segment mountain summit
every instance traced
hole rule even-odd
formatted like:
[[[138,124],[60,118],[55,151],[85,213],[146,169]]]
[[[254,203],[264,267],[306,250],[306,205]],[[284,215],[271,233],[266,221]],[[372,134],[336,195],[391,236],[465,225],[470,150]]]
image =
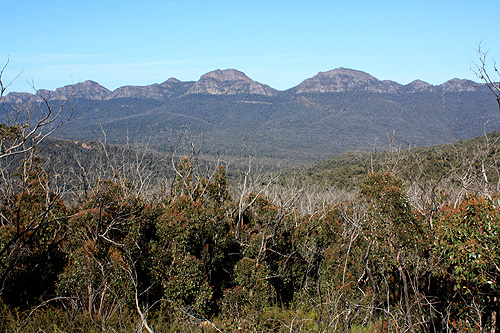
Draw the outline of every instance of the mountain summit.
[[[239,81],[239,80],[247,82],[253,82],[247,75],[242,72],[234,69],[230,69],[222,70],[218,69],[213,71],[212,71],[205,74],[201,76],[200,80],[206,80],[213,79],[219,81]]]
[[[469,80],[456,78],[448,81],[444,83],[439,86],[440,87],[446,92],[462,92],[467,91],[471,92],[476,90],[476,88],[479,84]]]
[[[67,99],[73,96],[80,98],[91,100],[102,100],[106,98],[111,92],[106,88],[94,81],[88,80],[79,83],[58,88],[54,91],[51,91],[42,89],[37,91],[37,94],[42,96],[47,99],[60,99],[62,100]]]
[[[253,94],[271,96],[277,94],[276,90],[268,86],[252,80],[243,73],[234,69],[229,69],[223,70],[217,69],[201,76],[199,80],[187,91],[187,94],[204,94],[219,95],[226,94],[230,95],[243,94]]]
[[[244,73],[235,69],[218,69],[202,75],[198,81],[189,81],[185,82],[172,78],[162,83],[143,86],[124,86],[116,89],[112,92],[94,81],[87,81],[59,88],[54,91],[41,89],[35,94],[12,92],[3,97],[2,101],[9,103],[20,103],[31,100],[41,101],[40,95],[48,99],[58,99],[77,98],[91,100],[107,100],[121,98],[151,99],[163,102],[188,95],[198,94],[213,95],[251,95],[276,96],[283,92],[274,89],[269,86],[253,80]],[[480,88],[484,85],[472,81],[460,79],[452,79],[440,85],[435,86],[420,80],[416,80],[406,85],[402,85],[396,82],[388,80],[380,80],[365,72],[341,67],[329,71],[321,72],[314,76],[305,80],[297,86],[288,90],[286,94],[323,93],[364,92],[397,94],[404,93],[473,92]]]
[[[155,84],[144,86],[124,86],[116,89],[107,99],[120,98],[129,98],[152,99],[160,101],[165,101],[171,98],[177,97],[184,94],[192,85],[192,82],[183,82],[175,78],[169,78],[168,80],[160,84]]]
[[[395,92],[403,86],[393,81],[381,81],[367,73],[361,71],[341,67],[336,69],[325,72],[320,72],[313,77],[305,80],[295,88],[296,93],[306,93],[345,92],[353,91],[384,92]]]

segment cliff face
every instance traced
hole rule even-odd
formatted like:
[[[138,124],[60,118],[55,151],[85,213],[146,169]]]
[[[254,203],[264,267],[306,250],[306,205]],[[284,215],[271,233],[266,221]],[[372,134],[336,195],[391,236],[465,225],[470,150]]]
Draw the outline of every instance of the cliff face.
[[[193,84],[193,82],[183,82],[175,78],[171,78],[160,84],[156,84],[144,86],[126,86],[118,88],[109,95],[107,99],[120,98],[130,98],[153,99],[163,101],[184,94]]]
[[[221,70],[219,69],[205,74],[188,90],[186,94],[202,94],[221,95],[226,94],[230,95],[243,94],[253,94],[271,96],[275,95],[278,92],[267,85],[265,85],[257,82],[250,79],[242,72],[233,69]]]
[[[363,91],[385,93],[394,93],[401,89],[401,85],[392,81],[381,81],[366,73],[361,71],[344,68],[339,68],[325,72],[320,72],[313,77],[305,80],[295,88],[297,93],[314,93],[337,92],[342,92]]]
[[[54,91],[42,90],[37,91],[37,94],[42,96],[47,99],[67,99],[71,97],[93,100],[103,100],[112,92],[107,89],[96,82],[89,80],[81,83],[58,88]]]
[[[249,95],[275,96],[281,93],[267,85],[254,81],[242,72],[234,69],[227,69],[223,70],[217,69],[201,76],[198,81],[184,82],[174,78],[169,79],[163,83],[144,86],[125,86],[118,88],[112,92],[95,82],[90,80],[80,83],[59,88],[54,91],[40,89],[34,94],[12,92],[2,98],[4,102],[13,103],[20,103],[32,100],[42,101],[41,96],[47,99],[62,99],[75,98],[93,100],[108,100],[118,98],[127,98],[150,99],[164,102],[170,99],[195,94],[222,95]],[[416,80],[406,85],[402,85],[396,82],[388,80],[380,80],[365,72],[344,68],[338,68],[324,72],[320,72],[316,75],[305,80],[297,86],[287,91],[295,94],[314,93],[366,92],[395,94],[406,93],[435,92],[471,92],[480,89],[481,85],[472,81],[459,79],[452,79],[440,85],[435,86],[420,80]]]

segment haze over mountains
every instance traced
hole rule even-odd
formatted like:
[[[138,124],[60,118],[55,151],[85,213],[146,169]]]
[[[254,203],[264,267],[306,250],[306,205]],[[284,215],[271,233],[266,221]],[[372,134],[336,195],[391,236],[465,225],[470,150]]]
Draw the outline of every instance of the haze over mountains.
[[[389,80],[380,80],[364,72],[345,68],[339,68],[320,73],[285,91],[279,91],[249,78],[243,73],[234,69],[216,70],[202,75],[198,81],[183,82],[171,77],[163,83],[144,86],[124,86],[111,91],[91,80],[57,89],[55,91],[39,90],[36,95],[25,93],[9,93],[2,101],[8,105],[39,100],[41,95],[50,100],[73,99],[73,120],[58,131],[55,136],[68,139],[95,139],[95,131],[102,126],[110,143],[122,143],[131,138],[141,141],[153,136],[158,149],[165,148],[167,139],[187,130],[194,136],[202,136],[207,151],[239,155],[254,154],[303,160],[328,156],[348,150],[386,149],[388,141],[394,139],[404,145],[423,146],[451,142],[480,135],[484,132],[499,129],[500,117],[496,104],[487,87],[469,80],[453,79],[436,86],[417,80],[405,85]]]

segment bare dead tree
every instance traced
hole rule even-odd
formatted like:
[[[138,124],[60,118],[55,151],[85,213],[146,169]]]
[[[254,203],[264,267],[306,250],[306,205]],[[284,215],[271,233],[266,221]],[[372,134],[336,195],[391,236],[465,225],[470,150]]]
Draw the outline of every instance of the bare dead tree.
[[[41,99],[41,104],[35,101],[13,106],[11,111],[7,116],[8,122],[0,124],[0,160],[10,156],[22,154],[27,152],[40,145],[43,140],[54,133],[60,127],[72,119],[73,111],[73,106],[69,105],[70,114],[63,116],[63,112],[67,107],[71,100],[71,96],[67,99],[59,101],[59,105],[55,107],[45,96],[40,94],[36,96]]]
[[[8,58],[5,64],[2,68],[0,72],[0,100],[2,99],[4,94],[7,90],[12,84],[20,75],[19,73],[16,77],[14,77],[8,84],[4,83],[3,78],[4,72],[7,67],[9,63],[9,59]]]
[[[494,95],[498,104],[500,110],[500,73],[496,65],[495,61],[492,62],[492,66],[493,72],[489,67],[487,59],[488,51],[484,51],[480,42],[477,46],[478,63],[474,63],[474,68],[470,68],[480,80],[481,79]]]
[[[7,280],[29,254],[29,249],[36,241],[36,237],[49,228],[53,228],[55,232],[47,239],[48,247],[38,249],[47,253],[60,242],[65,233],[61,223],[64,218],[59,200],[65,187],[54,189],[51,180],[40,166],[35,155],[35,151],[46,138],[67,122],[71,120],[73,108],[70,104],[71,97],[57,102],[39,94],[36,100],[26,103],[12,106],[7,104],[0,125],[0,207],[2,212],[0,219],[0,227],[7,231],[5,240],[0,247],[0,295],[5,291],[5,284]],[[0,101],[14,80],[7,84],[2,80],[8,61],[0,72]],[[29,200],[37,201],[38,205],[26,211]],[[22,216],[27,213],[32,215],[28,218]]]

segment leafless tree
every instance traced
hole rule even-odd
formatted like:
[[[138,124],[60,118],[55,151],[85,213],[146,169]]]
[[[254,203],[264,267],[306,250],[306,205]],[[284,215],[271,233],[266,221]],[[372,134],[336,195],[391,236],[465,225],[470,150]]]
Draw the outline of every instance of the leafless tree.
[[[478,78],[482,80],[495,96],[495,97],[500,109],[500,73],[496,65],[495,61],[492,62],[492,66],[493,72],[489,67],[487,59],[488,51],[484,51],[480,42],[477,47],[478,63],[474,63],[474,68],[470,68],[475,74]]]
[[[8,58],[5,64],[2,68],[0,72],[0,101],[7,90],[12,84],[19,76],[21,74],[19,74],[8,83],[4,83],[3,79],[4,72],[8,65],[9,61],[9,59]]]
[[[35,151],[45,139],[65,123],[71,119],[72,113],[72,108],[67,108],[70,98],[59,101],[50,101],[44,96],[38,94],[38,100],[13,106],[5,104],[4,112],[0,126],[0,227],[6,230],[4,241],[0,247],[0,295],[5,291],[5,283],[23,260],[28,256],[38,234],[49,228],[55,230],[46,242],[56,245],[60,240],[65,231],[61,224],[62,219],[59,202],[63,188],[54,189],[51,180],[40,167],[36,159]],[[0,72],[0,102],[7,89],[13,83],[4,84],[3,77],[8,62]],[[35,207],[30,207],[28,202],[35,198],[41,202]],[[45,248],[40,247],[40,251],[51,251],[50,246]],[[27,206],[31,208],[27,213],[23,212]],[[28,213],[31,217],[24,217]]]

